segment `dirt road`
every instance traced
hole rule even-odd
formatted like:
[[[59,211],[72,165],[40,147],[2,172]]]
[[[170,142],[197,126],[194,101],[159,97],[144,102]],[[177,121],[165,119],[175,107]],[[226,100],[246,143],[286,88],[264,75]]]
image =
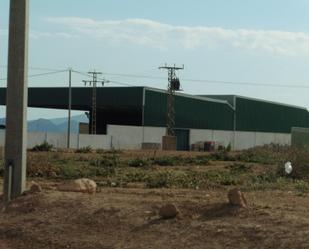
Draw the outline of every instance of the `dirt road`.
[[[0,213],[0,248],[22,249],[39,248],[53,249],[70,248],[100,248],[104,249],[123,248],[137,249],[154,248],[196,249],[207,248],[219,249],[228,248],[298,248],[309,248],[309,198],[305,196],[297,196],[296,193],[275,191],[245,193],[250,206],[249,210],[239,210],[226,205],[226,191],[213,191],[166,189],[151,190],[143,189],[117,189],[107,188],[95,195],[89,195],[73,193],[62,193],[52,190],[45,190],[41,194],[23,197],[13,202],[5,213]],[[176,204],[181,212],[178,218],[171,220],[161,220],[157,214],[158,209],[162,204],[171,202]]]

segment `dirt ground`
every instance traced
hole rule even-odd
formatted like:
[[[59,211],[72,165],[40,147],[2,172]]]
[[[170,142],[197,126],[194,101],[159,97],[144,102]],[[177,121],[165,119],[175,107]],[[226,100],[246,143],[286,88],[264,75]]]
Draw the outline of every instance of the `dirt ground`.
[[[208,248],[212,249],[245,248],[281,248],[309,249],[309,196],[298,196],[295,192],[270,191],[245,193],[249,206],[248,210],[239,210],[227,205],[227,191],[219,190],[212,191],[206,190],[156,189],[104,188],[94,195],[58,192],[52,188],[54,183],[45,181],[43,193],[21,197],[12,203],[5,212],[0,212],[0,249],[76,248],[88,249],[93,248],[111,249],[126,248],[135,249],[156,248],[195,249]],[[160,219],[157,213],[160,206],[166,203],[173,203],[177,205],[181,214],[176,219],[166,220]]]

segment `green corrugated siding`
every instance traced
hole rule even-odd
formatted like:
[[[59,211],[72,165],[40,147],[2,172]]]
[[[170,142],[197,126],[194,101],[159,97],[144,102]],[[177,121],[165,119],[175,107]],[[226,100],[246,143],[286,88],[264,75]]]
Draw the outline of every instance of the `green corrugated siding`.
[[[180,128],[210,129],[225,130],[233,130],[233,109],[227,104],[208,101],[182,96],[175,96],[175,127]],[[166,127],[167,97],[165,93],[150,90],[146,90],[145,107],[145,125],[149,126]]]
[[[308,112],[304,109],[293,107],[286,106],[278,104],[254,100],[247,99],[238,97],[236,101],[237,102],[236,111],[237,120],[236,123],[237,130],[242,131],[248,131],[271,132],[286,133],[290,133],[292,127],[309,127],[309,116]]]
[[[143,100],[143,87],[97,87],[97,105],[99,109],[100,106],[113,108],[124,107],[129,107],[141,108]],[[57,108],[62,109],[67,108],[68,104],[68,96],[69,92],[68,88],[56,88],[29,88],[28,93],[28,103],[29,107]],[[83,110],[89,110],[91,106],[92,102],[92,88],[88,87],[73,87],[72,90],[72,109]],[[0,92],[0,104],[5,105],[5,99],[6,89],[1,87]]]

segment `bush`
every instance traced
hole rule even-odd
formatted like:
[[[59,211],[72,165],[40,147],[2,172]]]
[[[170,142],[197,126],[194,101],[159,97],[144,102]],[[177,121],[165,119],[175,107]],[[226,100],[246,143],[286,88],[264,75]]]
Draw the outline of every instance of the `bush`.
[[[235,174],[239,174],[248,173],[251,169],[251,165],[249,165],[241,163],[235,163],[230,166],[229,167],[231,173]]]
[[[279,177],[276,173],[272,172],[267,172],[254,176],[252,176],[251,181],[254,183],[262,184],[269,183],[273,183],[277,182]]]
[[[46,140],[44,143],[43,141],[43,143],[32,148],[32,152],[33,151],[48,152],[52,150],[53,149],[53,145],[48,143]]]
[[[235,158],[231,155],[229,154],[227,150],[219,150],[221,151],[217,151],[211,154],[210,157],[212,160],[221,161],[235,161]]]
[[[290,161],[292,164],[293,170],[291,176],[294,178],[300,179],[304,179],[309,177],[309,151],[305,149],[294,149],[287,155],[286,156],[287,159],[283,162],[281,164],[282,170],[284,166],[284,163],[288,161]]]
[[[88,146],[80,148],[75,151],[77,153],[91,153],[92,151],[92,147],[91,146]]]
[[[309,183],[304,181],[298,180],[295,183],[295,189],[302,194],[309,193]]]
[[[184,158],[183,160],[183,164],[188,165],[208,165],[209,163],[209,158],[208,156],[198,155],[200,156],[192,157]]]
[[[242,151],[236,158],[236,160],[246,162],[256,163],[267,164],[273,164],[282,163],[287,154],[291,151],[291,148],[287,146],[283,146],[272,144],[268,145],[260,146],[257,147]]]
[[[137,158],[133,159],[128,161],[128,166],[133,167],[139,167],[143,168],[151,166],[150,165],[150,164],[149,160],[145,159]]]
[[[212,184],[229,186],[230,185],[236,185],[240,183],[240,181],[238,177],[226,171],[211,170],[204,173],[204,177],[207,182]]]
[[[161,172],[159,173],[153,174],[146,178],[146,187],[151,188],[165,188],[169,187],[169,181],[170,177],[171,177],[169,172]]]
[[[164,156],[166,157],[159,157],[154,159],[153,164],[161,166],[174,166],[178,164],[179,163],[179,159],[176,157],[170,157]]]

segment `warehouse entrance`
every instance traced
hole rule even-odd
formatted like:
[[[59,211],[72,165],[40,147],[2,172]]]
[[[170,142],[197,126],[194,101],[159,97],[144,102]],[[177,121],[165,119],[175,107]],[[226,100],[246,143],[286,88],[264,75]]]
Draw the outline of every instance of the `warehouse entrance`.
[[[177,150],[180,151],[189,151],[189,136],[190,132],[189,129],[174,129],[175,135],[177,138]]]

